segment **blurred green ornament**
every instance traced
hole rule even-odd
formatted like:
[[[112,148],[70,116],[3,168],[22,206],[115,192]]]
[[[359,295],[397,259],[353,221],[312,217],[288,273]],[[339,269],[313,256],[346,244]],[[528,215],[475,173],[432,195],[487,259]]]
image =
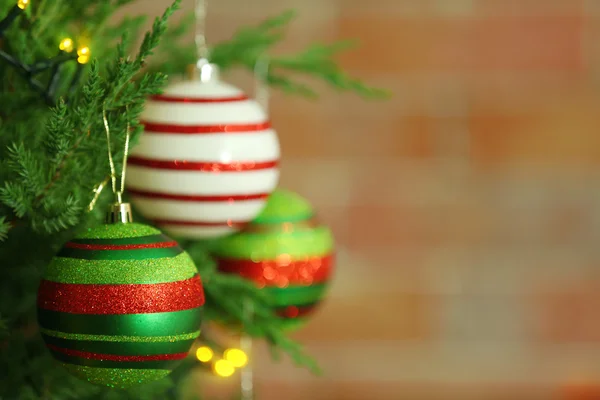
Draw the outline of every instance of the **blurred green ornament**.
[[[213,253],[221,272],[236,274],[253,281],[259,288],[263,288],[271,298],[276,312],[287,321],[287,327],[294,329],[300,327],[309,315],[315,310],[326,294],[334,267],[334,239],[329,228],[319,223],[312,207],[306,200],[294,193],[277,188],[271,195],[264,210],[253,222],[240,232],[219,241]]]

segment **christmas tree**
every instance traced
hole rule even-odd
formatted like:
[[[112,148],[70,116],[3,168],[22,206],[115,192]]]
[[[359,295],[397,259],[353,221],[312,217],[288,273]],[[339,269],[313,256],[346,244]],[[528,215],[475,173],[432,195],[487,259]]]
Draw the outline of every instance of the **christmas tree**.
[[[268,51],[283,38],[283,30],[295,15],[292,11],[266,20],[258,26],[241,28],[229,41],[207,46],[202,35],[205,4],[176,24],[168,20],[179,8],[178,0],[154,23],[150,32],[140,35],[145,15],[128,16],[116,23],[113,15],[134,0],[94,0],[78,2],[62,0],[0,0],[0,23],[0,72],[2,76],[0,144],[0,251],[2,263],[0,270],[0,399],[175,399],[181,397],[179,383],[191,369],[204,366],[199,361],[222,348],[203,329],[196,346],[201,346],[197,357],[189,356],[166,378],[127,390],[120,390],[94,385],[70,375],[64,368],[58,368],[41,337],[36,315],[38,288],[48,266],[66,242],[102,224],[106,208],[115,200],[108,190],[101,190],[116,181],[115,171],[123,170],[127,143],[135,145],[144,129],[140,116],[149,97],[161,94],[169,79],[181,76],[188,67],[205,57],[223,71],[238,66],[253,70],[267,58],[269,63],[259,77],[271,87],[301,96],[316,97],[311,87],[290,78],[288,72],[301,73],[325,80],[338,89],[352,91],[366,97],[382,97],[384,93],[347,76],[334,61],[334,55],[348,47],[348,43],[316,44],[296,56],[273,56]],[[178,239],[180,245],[191,257],[204,284],[203,326],[215,321],[243,327],[244,334],[267,341],[274,349],[286,352],[297,364],[318,372],[318,366],[286,332],[286,322],[274,312],[271,298],[251,281],[219,271],[211,254],[213,248],[223,248],[223,239],[206,240]],[[196,26],[196,43],[187,43],[185,37]],[[113,157],[109,164],[106,131],[109,135],[108,148]],[[248,303],[252,311],[249,318]]]

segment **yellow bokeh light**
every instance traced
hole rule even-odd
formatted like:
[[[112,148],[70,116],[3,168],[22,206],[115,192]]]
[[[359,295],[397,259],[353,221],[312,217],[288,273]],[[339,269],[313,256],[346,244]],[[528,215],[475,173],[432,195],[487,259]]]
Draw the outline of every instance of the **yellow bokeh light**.
[[[91,56],[91,52],[89,47],[85,46],[80,48],[77,51],[78,56],[79,56],[77,60],[79,64],[85,64],[89,62]]]
[[[204,362],[208,362],[213,358],[214,352],[210,348],[206,346],[201,346],[203,347],[199,347],[196,351],[196,357],[199,361]]]
[[[218,360],[213,366],[214,372],[218,375],[222,377],[229,377],[234,374],[235,370],[234,366],[229,362],[229,361],[221,359],[223,360]]]
[[[224,353],[224,358],[231,363],[234,367],[239,368],[244,367],[248,362],[248,357],[245,352],[239,349],[235,349],[227,349]]]
[[[70,38],[66,38],[61,41],[59,46],[60,50],[70,53],[71,52],[74,50],[74,43],[72,39]]]
[[[27,8],[30,2],[29,0],[19,0],[17,4],[18,7],[23,10]]]

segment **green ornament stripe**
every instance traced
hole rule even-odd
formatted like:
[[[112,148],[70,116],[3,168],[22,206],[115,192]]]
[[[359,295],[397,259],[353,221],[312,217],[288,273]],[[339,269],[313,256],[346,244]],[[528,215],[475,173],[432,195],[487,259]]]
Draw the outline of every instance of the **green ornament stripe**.
[[[59,338],[42,334],[45,343],[66,349],[105,354],[122,355],[152,355],[182,353],[188,352],[195,339],[184,340],[171,342],[167,341],[163,342],[152,342],[148,343],[120,341],[120,342],[74,340]]]
[[[84,239],[110,239],[112,240],[120,238],[129,238],[162,234],[159,230],[151,226],[137,223],[130,223],[126,224],[108,224],[90,228],[76,237],[77,240]]]
[[[140,260],[90,260],[55,257],[47,268],[45,279],[54,282],[76,284],[146,284],[174,282],[189,279],[198,273],[194,263],[187,253],[182,253],[174,257]]]
[[[252,223],[265,223],[288,222],[294,222],[312,216],[313,212],[313,207],[308,201],[297,194],[283,189],[277,189],[270,195],[265,207],[258,217]]]
[[[71,314],[56,311],[52,311],[38,308],[38,321],[41,328],[69,333],[100,335],[149,336],[169,336],[195,332],[200,328],[202,314],[201,307],[182,311],[157,313],[116,315]]]
[[[310,257],[321,257],[331,253],[334,247],[334,240],[330,230],[325,225],[309,230],[300,230],[287,233],[241,233],[230,236],[218,241],[213,252],[216,257],[221,258],[247,259],[254,261],[263,261],[276,259],[283,254],[289,255],[293,261]]]
[[[296,215],[270,216],[263,216],[253,221],[251,225],[272,225],[286,223],[297,223],[313,219],[314,215],[312,211],[309,211],[304,213]]]
[[[151,235],[135,237],[118,238],[92,239],[94,238],[74,239],[70,241],[73,243],[84,244],[107,245],[122,245],[145,244],[160,243],[165,242],[169,242],[174,240],[163,234],[156,235]]]
[[[68,333],[47,329],[41,328],[40,331],[44,336],[49,336],[57,338],[73,340],[90,341],[119,342],[149,343],[164,342],[170,342],[183,341],[191,339],[196,339],[200,334],[200,330],[184,334],[165,336],[122,336],[100,335],[93,335],[74,333]]]
[[[125,250],[88,250],[63,247],[57,256],[69,258],[91,260],[141,260],[174,257],[184,252],[178,245],[174,247],[145,249]]]
[[[112,368],[116,368],[123,369],[127,368],[136,369],[174,369],[182,360],[137,361],[115,361],[91,359],[67,355],[67,354],[49,349],[54,358],[65,363],[91,367]]]
[[[318,284],[320,285],[302,286],[291,286],[283,288],[275,287],[265,287],[264,289],[271,298],[275,307],[296,306],[307,306],[315,303],[324,297],[327,288],[327,284]]]
[[[78,377],[91,383],[116,388],[128,388],[146,382],[158,380],[167,376],[171,370],[159,369],[123,369],[103,368],[91,367],[69,364],[62,364],[63,367],[73,375]]]

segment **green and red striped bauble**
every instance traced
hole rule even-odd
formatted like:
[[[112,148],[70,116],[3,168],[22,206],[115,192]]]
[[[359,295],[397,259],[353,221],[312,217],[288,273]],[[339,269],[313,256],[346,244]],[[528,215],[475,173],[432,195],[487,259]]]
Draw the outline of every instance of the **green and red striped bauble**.
[[[149,226],[134,223],[105,225],[90,230],[66,244],[50,264],[38,290],[38,319],[42,336],[50,352],[71,373],[92,383],[121,388],[163,378],[186,356],[194,340],[198,337],[204,296],[201,281],[193,261],[173,240]]]
[[[221,272],[238,274],[253,281],[271,296],[276,312],[286,320],[289,328],[298,327],[315,309],[325,296],[334,266],[334,241],[330,230],[316,221],[312,206],[303,198],[293,193],[279,189],[272,193],[263,212],[241,232],[220,240],[217,245],[214,254]]]

